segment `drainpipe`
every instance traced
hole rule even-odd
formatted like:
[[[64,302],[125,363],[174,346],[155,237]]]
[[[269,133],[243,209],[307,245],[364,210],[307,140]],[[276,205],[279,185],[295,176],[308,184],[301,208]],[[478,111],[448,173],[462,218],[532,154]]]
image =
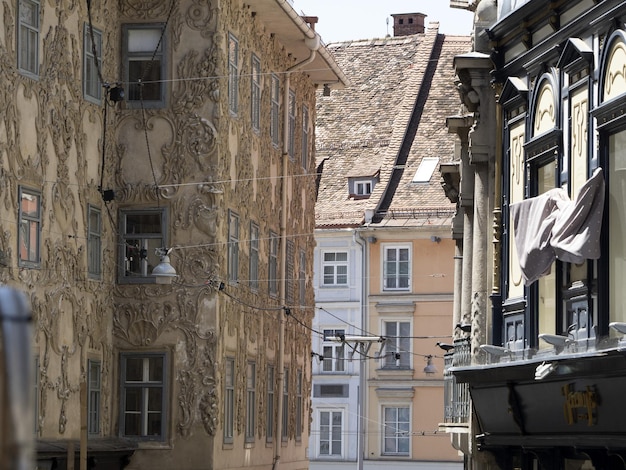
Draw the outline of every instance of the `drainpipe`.
[[[280,236],[280,258],[281,262],[280,271],[282,281],[279,285],[279,302],[284,306],[286,301],[287,265],[286,257],[287,253],[287,225],[288,197],[287,190],[291,185],[291,177],[288,176],[289,162],[289,105],[290,73],[313,61],[321,42],[318,34],[313,33],[313,37],[304,37],[305,43],[310,50],[310,54],[308,58],[288,68],[285,74],[283,109],[283,140],[282,163],[282,186]],[[274,447],[274,455],[273,470],[277,470],[280,462],[280,452],[282,441],[283,400],[285,355],[285,339],[286,313],[282,312],[279,318],[279,340],[277,381],[278,397],[276,432]]]
[[[359,379],[358,402],[358,429],[357,433],[358,437],[357,446],[357,470],[363,470],[365,451],[365,428],[364,430],[366,405],[365,403],[366,395],[365,360],[359,360]],[[369,256],[368,244],[363,238],[359,230],[355,228],[354,233],[354,241],[361,247],[362,253],[362,258],[361,317],[361,329],[366,330],[368,292],[367,287]]]

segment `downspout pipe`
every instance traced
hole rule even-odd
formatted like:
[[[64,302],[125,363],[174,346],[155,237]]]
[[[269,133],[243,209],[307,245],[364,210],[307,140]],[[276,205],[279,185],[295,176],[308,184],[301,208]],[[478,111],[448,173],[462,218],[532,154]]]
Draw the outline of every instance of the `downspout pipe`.
[[[284,82],[283,119],[282,183],[280,234],[280,258],[281,262],[280,271],[282,280],[279,285],[279,303],[284,306],[286,302],[287,268],[287,216],[289,199],[287,194],[292,179],[288,176],[289,164],[289,105],[290,73],[308,64],[314,60],[321,43],[320,36],[312,31],[313,36],[306,35],[304,39],[305,43],[310,50],[309,57],[287,69]],[[286,312],[281,312],[279,319],[279,340],[277,381],[278,397],[276,432],[274,444],[274,455],[273,470],[277,470],[280,462],[280,451],[282,443],[283,400],[285,356],[285,340]]]
[[[357,443],[357,470],[363,470],[365,454],[365,409],[366,405],[365,401],[366,395],[366,367],[365,369],[366,361],[362,360],[359,363],[358,420]],[[362,273],[361,277],[362,281],[361,292],[361,330],[368,330],[366,323],[367,319],[368,290],[367,282],[368,278],[367,273],[369,269],[369,244],[362,236],[359,229],[354,229],[354,242],[361,247],[362,253],[361,259],[362,263],[361,269]]]

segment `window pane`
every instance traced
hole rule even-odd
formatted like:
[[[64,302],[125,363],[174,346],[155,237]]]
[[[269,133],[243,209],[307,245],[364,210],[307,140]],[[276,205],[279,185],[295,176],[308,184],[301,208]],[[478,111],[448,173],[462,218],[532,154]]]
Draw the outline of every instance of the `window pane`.
[[[149,388],[148,391],[148,411],[151,412],[156,412],[156,411],[160,412],[162,409],[162,392],[161,388]]]
[[[161,36],[161,29],[153,28],[155,29],[128,29],[128,51],[132,53],[145,52],[152,53],[156,48]]]
[[[334,267],[332,266],[324,266],[323,270],[324,272],[324,284],[333,284],[334,282]]]
[[[347,284],[347,266],[337,266],[337,284]]]
[[[129,436],[140,436],[141,434],[140,430],[141,422],[141,415],[138,413],[126,413],[125,416],[124,431],[124,435]]]
[[[137,387],[127,387],[126,390],[125,412],[140,412],[141,408],[141,388]]]
[[[139,214],[128,213],[126,216],[126,234],[161,234],[161,213]]]
[[[31,218],[39,218],[39,196],[34,194],[30,194],[23,192],[21,196],[21,207],[22,215]]]
[[[135,100],[156,101],[161,99],[161,62],[157,56],[153,61],[148,58],[143,58],[131,59],[128,61],[129,83],[128,88],[130,100]],[[143,82],[141,86],[137,83],[140,81]]]
[[[132,381],[136,381],[138,382],[143,380],[143,358],[136,358],[130,357],[126,359],[126,381],[130,382]]]
[[[148,427],[146,435],[150,436],[159,436],[161,433],[161,413],[148,413],[148,424],[147,422]]]

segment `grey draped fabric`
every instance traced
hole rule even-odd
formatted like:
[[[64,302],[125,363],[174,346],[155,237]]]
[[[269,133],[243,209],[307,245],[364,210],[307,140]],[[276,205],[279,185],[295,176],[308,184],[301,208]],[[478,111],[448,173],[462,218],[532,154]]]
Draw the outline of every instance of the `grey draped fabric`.
[[[560,188],[553,189],[541,195],[510,205],[515,235],[515,243],[522,273],[526,286],[550,272],[550,266],[555,259],[578,264],[587,259],[598,259],[600,255],[600,235],[605,196],[603,171],[599,167],[580,189],[574,201],[570,200],[566,192]]]

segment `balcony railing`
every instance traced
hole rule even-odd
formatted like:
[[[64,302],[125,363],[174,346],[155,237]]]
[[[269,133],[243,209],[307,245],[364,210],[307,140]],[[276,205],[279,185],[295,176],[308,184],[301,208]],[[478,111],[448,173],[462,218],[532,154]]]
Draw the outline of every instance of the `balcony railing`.
[[[455,378],[450,369],[453,367],[457,367],[470,365],[471,359],[470,340],[467,338],[454,340],[454,351],[447,353],[444,357],[444,392],[445,420],[446,424],[469,423],[470,401],[469,387],[467,383],[457,383]]]

